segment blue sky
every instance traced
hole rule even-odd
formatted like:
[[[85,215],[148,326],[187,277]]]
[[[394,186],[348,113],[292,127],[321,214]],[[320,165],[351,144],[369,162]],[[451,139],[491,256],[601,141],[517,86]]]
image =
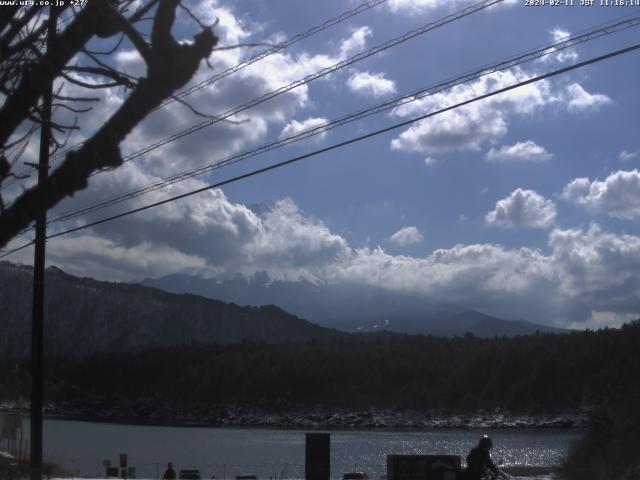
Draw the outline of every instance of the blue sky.
[[[272,278],[305,279],[317,282],[353,281],[410,291],[502,316],[575,327],[616,326],[640,315],[640,225],[640,137],[638,133],[640,53],[635,52],[550,79],[224,188],[49,242],[49,262],[79,275],[126,281],[181,272],[221,278],[238,273],[269,272]],[[245,150],[277,138],[446,79],[626,15],[640,14],[640,7],[529,6],[512,0],[448,24],[237,115],[238,124],[219,124],[166,146],[115,171],[95,176],[87,191],[56,207],[54,215]],[[191,104],[208,113],[219,113],[471,4],[462,0],[389,0],[188,97]],[[344,140],[639,41],[638,26],[454,88],[302,142],[88,216],[52,228],[52,232],[169,196]],[[280,42],[359,4],[354,1],[303,2],[291,0],[191,1],[194,13],[209,23],[218,17],[221,46],[245,42]],[[176,102],[150,116],[121,148],[126,153],[202,121]],[[244,48],[215,52],[197,75],[200,80],[247,58],[261,49]],[[103,103],[85,119],[76,140],[87,137],[122,101],[123,91],[102,92]],[[144,75],[144,63],[126,43],[112,61],[132,74]],[[188,39],[196,31],[188,17],[179,15],[175,36]],[[31,262],[27,250],[13,260]]]

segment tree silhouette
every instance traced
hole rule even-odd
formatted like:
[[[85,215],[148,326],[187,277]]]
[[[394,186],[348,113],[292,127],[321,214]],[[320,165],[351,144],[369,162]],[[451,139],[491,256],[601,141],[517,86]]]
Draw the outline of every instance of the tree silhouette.
[[[19,169],[19,162],[31,137],[41,123],[41,98],[49,83],[56,79],[86,90],[87,96],[65,96],[62,88],[55,88],[52,107],[81,115],[89,111],[98,99],[92,93],[97,89],[121,86],[129,92],[120,107],[78,148],[68,152],[62,161],[42,185],[25,189],[8,207],[0,200],[0,248],[4,246],[35,219],[38,213],[39,197],[44,195],[47,210],[87,186],[89,176],[98,170],[118,168],[123,162],[119,145],[135,126],[193,77],[202,61],[207,59],[218,41],[210,26],[203,26],[180,0],[148,0],[130,15],[135,0],[88,1],[83,7],[62,6],[53,11],[57,19],[70,19],[70,22],[59,22],[57,33],[50,42],[51,48],[46,50],[48,10],[38,5],[27,7],[11,6],[3,7],[0,13],[0,93],[4,98],[0,114],[0,188],[5,181],[20,181],[23,177]],[[146,75],[140,79],[114,67],[110,58],[125,45],[134,47],[146,64]],[[178,8],[184,9],[198,25],[199,31],[190,42],[178,42],[171,34]],[[79,129],[78,123],[62,124],[52,120],[50,125],[54,135],[51,142],[51,151],[61,151],[72,132]],[[113,37],[119,40],[110,51],[92,51],[87,46],[93,38],[107,39]]]

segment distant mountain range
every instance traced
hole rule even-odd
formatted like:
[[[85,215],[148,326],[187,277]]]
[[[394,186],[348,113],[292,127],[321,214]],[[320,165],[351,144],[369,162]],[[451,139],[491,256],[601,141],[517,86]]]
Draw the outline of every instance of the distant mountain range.
[[[536,331],[562,333],[568,330],[522,321],[503,320],[492,316],[418,295],[389,290],[378,287],[352,283],[321,284],[317,285],[307,281],[271,281],[267,273],[259,273],[249,279],[239,275],[222,282],[218,280],[183,274],[176,274],[154,279],[143,280],[142,284],[177,293],[189,292],[238,304],[257,306],[265,304],[275,304],[297,316],[326,327],[335,328],[349,332],[365,332],[386,331],[411,334],[422,334],[442,336],[460,336],[468,332],[480,337],[507,336],[530,334]]]
[[[107,282],[70,275],[55,267],[46,270],[45,307],[46,350],[56,354],[135,350],[148,347],[165,347],[192,343],[213,344],[231,344],[245,341],[282,342],[303,342],[312,340],[349,339],[361,333],[366,340],[374,332],[382,332],[386,335],[405,334],[427,334],[441,336],[461,336],[468,332],[480,337],[505,336],[542,332],[559,332],[563,330],[525,322],[504,320],[418,296],[355,284],[316,285],[307,282],[270,282],[266,275],[258,275],[249,280],[239,276],[226,282],[185,275],[174,275],[157,279],[148,279],[141,284]],[[0,354],[21,355],[29,351],[32,302],[32,271],[30,267],[0,261]]]
[[[332,339],[345,334],[307,322],[275,306],[243,307],[191,294],[175,294],[137,284],[114,283],[72,276],[55,267],[46,270],[45,307],[45,350],[57,354],[134,350],[149,347],[173,346],[193,343],[214,344],[238,343],[249,340],[269,342],[296,342]],[[0,355],[23,355],[30,351],[30,340],[32,303],[32,268],[0,261]]]

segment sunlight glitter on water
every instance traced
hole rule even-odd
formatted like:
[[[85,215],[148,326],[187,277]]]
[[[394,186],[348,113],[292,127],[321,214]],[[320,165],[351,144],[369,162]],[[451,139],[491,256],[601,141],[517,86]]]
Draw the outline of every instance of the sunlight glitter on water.
[[[136,467],[138,478],[159,478],[167,462],[172,461],[177,469],[196,468],[201,471],[201,478],[233,478],[237,475],[254,474],[261,478],[299,478],[304,476],[305,431],[245,428],[206,428],[120,425],[58,420],[45,420],[45,455],[82,476],[102,476],[101,463],[103,459],[117,460],[119,453],[128,453],[130,464]],[[506,429],[496,430],[453,430],[442,429],[427,431],[387,431],[375,430],[353,431],[331,431],[331,478],[341,478],[343,473],[359,469],[378,477],[386,474],[386,458],[388,454],[459,454],[463,459],[482,434],[490,434],[494,441],[493,459],[497,462],[503,459],[505,467],[516,466],[549,467],[560,461],[570,442],[581,433],[575,430]]]

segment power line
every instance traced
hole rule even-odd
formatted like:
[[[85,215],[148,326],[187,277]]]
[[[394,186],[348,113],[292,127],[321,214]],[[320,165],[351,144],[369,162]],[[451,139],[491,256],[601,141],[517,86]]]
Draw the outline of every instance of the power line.
[[[156,142],[128,155],[123,158],[123,164],[130,161],[165,145],[226,119],[236,114],[265,102],[307,83],[327,75],[352,64],[400,44],[425,33],[500,3],[505,0],[484,0],[454,13],[410,31],[369,49],[289,84],[274,91],[270,92],[234,108],[214,118],[193,126],[188,129]],[[52,159],[58,158],[70,150],[52,156]],[[90,176],[94,176],[106,170],[94,171]]]
[[[179,99],[181,99],[199,90],[235,73],[263,59],[289,47],[301,41],[373,8],[387,1],[388,0],[369,0],[326,21],[321,24],[312,27],[302,33],[297,34],[281,43],[229,68],[173,95],[173,97],[167,99],[160,105],[154,111]],[[51,159],[55,160],[80,147],[84,142],[79,143],[53,155]],[[61,24],[74,17],[75,13],[61,21]],[[23,175],[32,171],[32,169],[20,174]]]
[[[172,202],[209,190],[217,188],[301,161],[305,159],[383,134],[470,104],[549,78],[640,49],[640,42],[631,46],[620,49],[565,67],[518,82],[514,84],[458,103],[366,134],[313,151],[293,158],[234,177],[141,207],[114,215],[80,226],[69,229],[47,236],[50,239],[79,231],[105,223]],[[3,258],[15,252],[34,244],[31,242],[11,250],[0,257]]]
[[[492,64],[439,83],[433,86],[424,88],[399,96],[376,105],[341,117],[295,134],[228,157],[195,169],[177,174],[157,182],[152,183],[127,193],[121,194],[63,214],[52,219],[50,223],[65,221],[123,202],[171,185],[259,155],[308,138],[330,130],[423,98],[494,72],[501,71],[560,51],[640,24],[640,15],[630,19],[612,22],[603,26],[589,30],[582,34],[567,37],[560,40]]]
[[[484,0],[468,7],[399,36],[320,70],[303,78],[237,106],[187,129],[165,138],[127,155],[123,159],[123,163],[128,162],[160,147],[201,130],[281,95],[301,86],[328,75],[348,66],[405,42],[411,39],[482,10],[502,2],[505,0]],[[92,176],[100,173],[106,170],[97,170]],[[64,153],[60,153],[53,158],[56,158]]]
[[[177,93],[171,98],[166,99],[163,103],[154,109],[154,111],[189,95],[199,90],[235,73],[263,59],[289,47],[294,44],[302,40],[312,36],[374,7],[388,0],[369,0],[350,10],[344,12],[339,15],[328,20],[319,25],[313,27],[302,33],[298,34],[283,42],[227,69],[199,83]],[[52,159],[56,159],[67,154],[67,153],[80,147],[85,142],[81,142],[54,155]]]
[[[160,108],[170,103],[174,102],[176,98],[183,98],[236,72],[254,63],[280,51],[298,42],[361,13],[387,1],[388,0],[372,0],[363,3],[352,9],[309,29],[303,33],[295,35],[289,39],[234,66],[229,68],[218,74],[212,76],[207,79],[176,94],[171,98],[166,99],[158,108]]]
[[[402,43],[452,22],[488,8],[504,1],[505,0],[484,0],[461,10],[387,41],[362,52],[293,82],[233,108],[211,119],[206,120],[189,128],[144,147],[123,157],[123,164],[135,159],[167,144],[173,142],[233,116],[308,83],[315,80]],[[53,161],[82,145],[82,142],[51,157]],[[90,176],[96,175],[109,170],[100,170],[93,172]]]

